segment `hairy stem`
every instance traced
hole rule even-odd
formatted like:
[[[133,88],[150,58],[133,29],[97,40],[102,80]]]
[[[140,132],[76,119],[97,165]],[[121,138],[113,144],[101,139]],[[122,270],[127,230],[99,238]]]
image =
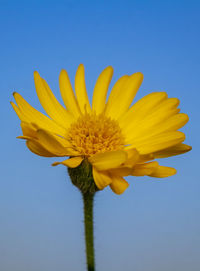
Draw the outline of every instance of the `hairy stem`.
[[[93,207],[94,193],[82,193],[84,205],[84,216],[85,234],[86,253],[87,263],[87,270],[90,271],[95,271],[95,265],[94,246],[93,225]]]

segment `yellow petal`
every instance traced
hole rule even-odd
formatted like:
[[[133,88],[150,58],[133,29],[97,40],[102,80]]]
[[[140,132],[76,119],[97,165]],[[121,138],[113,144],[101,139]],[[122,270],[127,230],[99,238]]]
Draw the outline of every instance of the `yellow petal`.
[[[120,77],[116,82],[112,88],[112,89],[108,98],[107,106],[110,105],[118,99],[118,97],[120,94],[125,83],[126,83],[130,76],[126,75],[125,75],[121,77]]]
[[[38,72],[34,72],[34,76],[35,84],[36,91],[41,104],[42,105],[44,109],[51,118],[64,127],[69,127],[69,126],[73,120],[73,117],[67,111],[58,101],[50,89],[46,81],[40,77],[39,73]]]
[[[132,168],[131,167],[127,167],[123,166],[124,167],[113,168],[115,169],[109,169],[109,171],[107,171],[111,174],[110,175],[114,174],[112,175],[122,176],[120,177],[127,176],[131,175],[132,171]]]
[[[141,84],[143,80],[143,74],[139,72],[129,76],[130,77],[126,80],[125,84],[121,90],[118,94],[118,98],[114,100],[110,106],[111,107],[110,112],[111,113],[110,115],[113,119],[117,119],[127,111],[131,104]]]
[[[66,139],[56,135],[53,135],[54,139],[61,144],[64,149],[65,149],[67,157],[68,156],[81,156],[81,154],[75,149],[73,147],[70,142],[66,140]]]
[[[34,140],[27,140],[26,144],[30,151],[37,155],[47,157],[53,157],[57,156],[55,154],[50,152],[47,150],[39,143]]]
[[[167,112],[165,116],[159,115],[161,116],[156,119],[160,122],[151,120],[147,121],[149,122],[142,123],[142,126],[138,127],[135,132],[131,139],[129,138],[131,142],[139,140],[139,141],[147,139],[153,136],[154,136],[158,135],[162,133],[175,131],[179,129],[187,123],[189,119],[187,114],[182,113],[173,115],[173,116],[164,121],[164,118],[167,118]]]
[[[144,155],[140,155],[138,160],[137,163],[142,163],[153,160],[155,158],[153,154],[148,154]]]
[[[54,162],[52,165],[52,166],[56,166],[61,164],[71,168],[75,168],[79,166],[83,160],[85,158],[79,157],[74,157],[70,158],[61,162]]]
[[[113,87],[109,96],[108,101],[106,105],[105,113],[108,117],[112,117],[113,116],[115,112],[115,108],[112,107],[112,104],[117,102],[115,101],[119,99],[118,98],[120,94],[123,90],[123,88],[129,77],[128,75],[125,75],[123,76],[117,80]]]
[[[119,166],[126,161],[127,157],[127,156],[126,152],[119,150],[115,151],[107,152],[103,153],[99,153],[89,158],[90,163],[98,170],[101,171],[109,169],[118,167]]]
[[[44,130],[38,130],[37,133],[37,137],[40,144],[46,149],[50,152],[55,154],[57,156],[67,156],[68,154],[67,150],[64,147],[56,138],[56,137]]]
[[[139,154],[137,150],[134,148],[126,150],[127,156],[128,156],[127,159],[124,164],[125,167],[133,167],[135,165],[139,158]]]
[[[139,164],[135,165],[135,166],[132,171],[131,174],[133,176],[141,176],[150,175],[153,171],[154,173],[155,169],[160,165],[155,161],[153,162],[143,164]]]
[[[12,102],[10,102],[14,110],[21,121],[26,121],[26,118],[21,111],[17,105],[16,105]]]
[[[111,188],[113,192],[119,195],[121,194],[127,189],[129,185],[127,181],[123,178],[119,176],[112,175],[112,183],[110,184],[110,188]]]
[[[189,119],[188,115],[183,113],[179,113],[171,117],[167,120],[165,122],[161,123],[153,128],[154,131],[149,131],[149,135],[162,133],[164,132],[175,131],[181,128],[187,123]]]
[[[76,118],[80,116],[80,109],[76,99],[74,93],[73,89],[71,85],[70,80],[66,71],[64,70],[62,70],[60,74],[59,81],[60,89],[62,98],[66,107],[72,115],[74,115]]]
[[[142,155],[151,153],[165,149],[171,147],[180,143],[184,141],[185,140],[185,136],[184,133],[177,131],[175,132],[170,132],[158,135],[159,136],[152,136],[154,137],[147,139],[149,140],[141,140],[137,142],[133,143],[133,146],[135,143],[136,148],[139,152]]]
[[[125,131],[126,131],[130,124],[134,123],[135,124],[140,122],[140,120],[143,120],[145,116],[149,115],[149,113],[153,110],[165,100],[167,99],[167,93],[163,92],[154,92],[145,96],[134,104],[126,113],[119,118],[119,123],[124,132]]]
[[[178,116],[179,109],[173,109],[169,111],[162,114],[157,113],[159,114],[158,115],[151,119],[147,119],[134,126],[130,126],[128,131],[127,129],[125,133],[124,131],[125,137],[125,144],[129,144],[133,142],[140,141],[148,140],[148,138],[158,135],[162,133],[173,131],[175,131],[182,127],[187,121],[186,121],[185,117],[182,118],[176,117],[177,116]],[[181,121],[181,118],[183,119],[184,118],[185,119]]]
[[[21,95],[15,92],[13,94],[17,104],[18,105],[20,114],[22,113],[22,117],[21,115],[19,116],[21,120],[30,123],[34,123],[40,127],[44,129],[59,135],[65,136],[67,132],[67,130],[43,114],[38,111],[34,108],[28,103],[26,101]],[[16,108],[17,107],[13,108],[16,109]]]
[[[15,138],[19,139],[28,140],[32,140],[33,138],[34,137],[26,136],[18,136]]]
[[[93,176],[96,186],[101,190],[105,188],[107,186],[112,182],[112,180],[108,174],[109,173],[103,172],[99,172],[94,166],[93,169]]]
[[[164,158],[177,155],[185,153],[191,150],[192,148],[191,146],[181,143],[169,148],[156,152],[153,154],[155,158]]]
[[[88,97],[86,88],[85,79],[85,73],[83,64],[80,64],[77,70],[75,78],[75,87],[76,95],[79,106],[82,113],[85,114],[86,112],[89,113],[91,112],[91,108]]]
[[[104,111],[105,107],[107,92],[112,78],[113,72],[113,68],[110,66],[109,66],[105,69],[104,69],[98,78],[94,88],[92,104],[92,110],[96,112],[98,114],[102,113]]]
[[[24,136],[27,136],[31,138],[36,138],[36,129],[31,123],[21,122],[21,126],[22,130]]]
[[[176,108],[179,103],[179,100],[175,98],[171,98],[164,101],[158,106],[154,110],[154,111],[150,113],[144,118],[139,121],[137,121],[137,123],[132,120],[130,120],[130,126],[123,130],[123,131],[126,137],[125,145],[127,141],[128,142],[133,142],[135,139],[143,137],[150,137],[151,134],[159,134],[160,132],[158,131],[160,126],[159,127],[160,123],[161,125],[165,123],[168,119],[179,112],[179,109]]]
[[[31,123],[21,122],[22,132],[23,130],[23,136],[19,136],[16,138],[23,139],[34,139],[38,140],[38,130],[40,130],[38,127]],[[80,156],[80,153],[75,150],[74,149],[70,143],[65,139],[59,136],[55,135],[51,135],[54,139],[55,140],[62,145],[62,148],[66,150],[66,155],[69,156]],[[46,132],[48,135],[48,131],[43,131]],[[40,139],[41,141],[41,138]]]
[[[150,174],[148,175],[152,177],[163,178],[168,177],[176,174],[176,169],[170,167],[160,166],[160,165]]]

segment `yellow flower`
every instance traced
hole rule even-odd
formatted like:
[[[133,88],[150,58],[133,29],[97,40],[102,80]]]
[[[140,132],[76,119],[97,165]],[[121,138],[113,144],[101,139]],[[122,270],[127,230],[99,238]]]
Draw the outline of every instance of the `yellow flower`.
[[[161,166],[153,159],[169,157],[191,151],[191,147],[182,143],[185,139],[184,132],[176,131],[186,124],[189,117],[178,109],[179,102],[178,98],[168,98],[166,92],[154,92],[144,97],[131,106],[132,101],[136,94],[143,80],[143,76],[140,72],[123,76],[114,84],[107,102],[106,97],[114,69],[110,66],[103,70],[96,82],[91,106],[89,102],[85,82],[84,67],[81,63],[77,70],[75,78],[75,94],[71,85],[68,75],[65,70],[61,70],[59,81],[62,98],[66,107],[62,106],[57,100],[44,79],[35,71],[34,76],[36,91],[41,104],[49,117],[46,116],[35,109],[24,100],[21,95],[15,92],[14,95],[17,105],[11,102],[14,109],[21,121],[23,136],[18,137],[26,140],[27,147],[35,154],[47,157],[71,157],[61,162],[55,162],[53,166],[61,164],[71,168],[77,168],[83,161],[88,161],[92,166],[92,173],[96,185],[100,190],[109,185],[116,194],[122,194],[129,185],[123,177],[128,175],[137,176],[166,177],[176,174],[176,169],[169,167]]]

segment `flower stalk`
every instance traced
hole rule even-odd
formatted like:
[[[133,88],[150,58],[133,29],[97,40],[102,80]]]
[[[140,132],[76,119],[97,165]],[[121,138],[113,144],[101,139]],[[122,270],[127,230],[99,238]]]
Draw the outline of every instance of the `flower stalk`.
[[[81,164],[81,165],[75,168],[68,168],[68,172],[72,182],[80,191],[82,195],[83,200],[84,212],[84,217],[85,237],[86,253],[87,267],[87,271],[95,271],[95,262],[94,247],[93,214],[93,207],[94,197],[95,193],[99,190],[95,184],[92,172],[92,167],[90,163],[89,163],[86,158]]]
[[[90,271],[95,271],[95,262],[94,247],[94,243],[93,224],[93,208],[94,194],[92,193],[82,193],[84,206],[84,216],[85,234],[85,240],[86,250],[87,266],[87,270]]]

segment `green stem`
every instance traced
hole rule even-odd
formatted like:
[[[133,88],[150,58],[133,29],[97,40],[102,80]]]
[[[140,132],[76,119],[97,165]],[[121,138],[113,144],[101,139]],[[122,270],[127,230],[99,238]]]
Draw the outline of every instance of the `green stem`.
[[[87,261],[87,270],[90,271],[95,271],[95,266],[94,247],[93,228],[93,204],[94,194],[92,193],[82,193],[84,205],[84,216],[85,234],[86,253]]]

